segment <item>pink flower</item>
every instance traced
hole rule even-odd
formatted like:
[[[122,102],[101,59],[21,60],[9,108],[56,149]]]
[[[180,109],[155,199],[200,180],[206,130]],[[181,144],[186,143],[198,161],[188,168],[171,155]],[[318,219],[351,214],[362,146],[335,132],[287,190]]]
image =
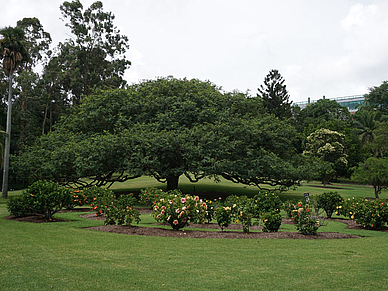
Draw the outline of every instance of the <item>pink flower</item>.
[[[162,210],[165,210],[167,208],[164,206],[162,206]]]
[[[180,208],[176,209],[176,213],[179,213],[180,212],[179,209]]]
[[[160,218],[161,216],[161,214],[157,215],[157,218]]]
[[[187,220],[186,218],[183,218],[182,221],[183,222],[185,223]]]
[[[186,199],[185,198],[181,198],[181,203],[185,203],[186,201]]]
[[[163,209],[161,212],[162,216],[165,212]]]
[[[195,196],[194,200],[197,201],[199,200],[199,197],[197,196]]]
[[[178,223],[178,220],[174,220],[173,223],[175,225],[179,224]]]
[[[219,201],[220,200],[223,198],[219,197]]]

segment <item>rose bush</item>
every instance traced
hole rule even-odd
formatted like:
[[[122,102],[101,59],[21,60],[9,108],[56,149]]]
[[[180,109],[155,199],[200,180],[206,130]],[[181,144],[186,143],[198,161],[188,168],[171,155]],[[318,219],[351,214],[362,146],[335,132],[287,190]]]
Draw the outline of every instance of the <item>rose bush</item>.
[[[152,216],[158,221],[165,223],[170,224],[174,230],[178,230],[185,227],[189,225],[190,222],[195,223],[205,223],[207,206],[206,202],[202,201],[198,196],[183,195],[179,190],[175,190],[167,192],[165,196],[154,203]]]

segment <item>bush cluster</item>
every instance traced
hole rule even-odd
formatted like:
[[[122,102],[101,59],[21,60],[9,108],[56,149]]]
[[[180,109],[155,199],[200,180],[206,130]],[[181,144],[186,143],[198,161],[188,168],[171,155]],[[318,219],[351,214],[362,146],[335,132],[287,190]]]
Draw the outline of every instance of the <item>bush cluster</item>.
[[[38,181],[32,184],[18,197],[11,197],[7,203],[7,207],[10,214],[19,217],[35,214],[43,214],[48,219],[52,219],[52,215],[64,208],[69,207],[74,202],[74,198],[70,190],[54,182],[41,180],[43,181]]]
[[[388,201],[380,199],[375,200],[371,200],[360,198],[354,198],[352,199],[348,199],[342,202],[337,208],[336,214],[344,216],[354,220],[358,224],[366,228],[371,229],[382,229],[388,221]]]
[[[219,204],[215,210],[215,218],[222,230],[227,227],[232,223],[242,223],[244,233],[248,233],[251,226],[257,224],[261,221],[263,225],[263,231],[265,232],[269,231],[274,232],[278,231],[282,219],[280,213],[282,203],[278,196],[274,193],[272,193],[261,191],[253,199],[245,196],[240,196],[230,195],[222,204],[219,200]]]

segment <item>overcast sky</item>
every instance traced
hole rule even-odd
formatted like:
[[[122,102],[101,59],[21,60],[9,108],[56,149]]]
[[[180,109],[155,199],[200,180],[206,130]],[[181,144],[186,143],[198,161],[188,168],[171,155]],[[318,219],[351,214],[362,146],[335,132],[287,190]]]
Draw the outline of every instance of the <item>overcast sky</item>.
[[[312,100],[319,99],[324,95],[328,98],[368,93],[368,87],[379,86],[388,76],[388,1],[316,0],[104,0],[104,11],[111,11],[116,17],[114,24],[130,39],[130,48],[127,54],[133,64],[124,77],[130,84],[145,79],[171,75],[178,78],[197,78],[201,80],[209,80],[227,91],[238,90],[244,92],[249,90],[251,95],[256,95],[258,89],[271,68],[279,70],[283,77],[291,98],[294,102],[305,101],[310,96]],[[1,5],[0,27],[15,26],[17,21],[25,17],[37,17],[53,38],[53,46],[69,37],[69,32],[61,18],[59,7],[64,1],[52,0],[9,0],[6,5]],[[95,1],[81,0],[85,9]]]

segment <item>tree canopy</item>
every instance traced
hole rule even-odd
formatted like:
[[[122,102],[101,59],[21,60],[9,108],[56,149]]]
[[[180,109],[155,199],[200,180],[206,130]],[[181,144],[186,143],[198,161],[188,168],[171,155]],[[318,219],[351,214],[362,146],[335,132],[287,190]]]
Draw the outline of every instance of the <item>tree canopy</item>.
[[[271,114],[273,114],[279,118],[290,118],[292,114],[291,111],[291,106],[292,102],[289,101],[289,95],[287,91],[284,78],[281,75],[278,70],[270,70],[270,71],[264,80],[264,85],[260,85],[257,96],[262,99],[263,105],[266,110]]]
[[[244,110],[256,101],[240,93],[221,93],[220,88],[211,83],[198,80],[178,79],[168,77],[146,81],[130,86],[125,90],[111,90],[99,91],[85,98],[59,126],[54,132],[40,139],[38,143],[15,160],[18,170],[28,174],[30,168],[34,179],[48,177],[59,182],[75,182],[86,183],[81,178],[89,177],[94,184],[104,185],[118,179],[127,179],[144,174],[150,175],[163,182],[167,182],[167,189],[177,188],[180,175],[185,175],[190,181],[194,182],[206,177],[222,176],[233,181],[253,185],[267,184],[282,187],[290,187],[299,181],[303,172],[297,163],[298,159],[292,143],[295,134],[291,125],[272,116],[263,117],[255,110]]]

